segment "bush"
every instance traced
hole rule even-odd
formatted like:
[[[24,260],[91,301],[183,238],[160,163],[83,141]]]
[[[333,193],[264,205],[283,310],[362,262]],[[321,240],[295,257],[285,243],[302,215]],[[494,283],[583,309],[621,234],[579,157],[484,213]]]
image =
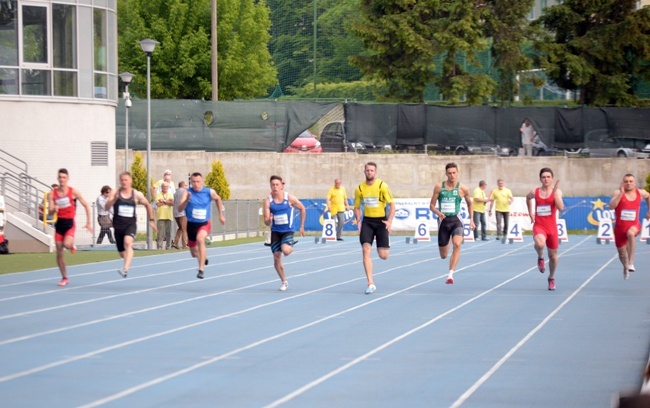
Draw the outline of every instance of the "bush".
[[[228,200],[230,197],[230,193],[229,184],[226,178],[222,163],[218,160],[214,160],[212,163],[210,172],[206,175],[205,182],[205,186],[211,188],[224,200]]]
[[[646,184],[644,188],[646,191],[650,192],[650,173],[649,173],[646,178],[645,181]]]
[[[146,170],[143,165],[143,158],[141,152],[135,152],[130,171],[133,181],[132,185],[133,189],[137,190],[143,193],[147,198],[148,194],[147,186],[146,182],[147,178]]]

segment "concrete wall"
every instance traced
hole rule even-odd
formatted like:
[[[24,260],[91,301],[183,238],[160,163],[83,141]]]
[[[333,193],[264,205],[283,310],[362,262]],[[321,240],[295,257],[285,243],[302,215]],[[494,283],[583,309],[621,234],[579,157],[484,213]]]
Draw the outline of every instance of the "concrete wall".
[[[523,196],[533,188],[539,185],[539,171],[543,166],[552,168],[565,196],[584,196],[611,195],[619,186],[624,174],[631,173],[636,176],[640,187],[645,186],[645,179],[650,171],[650,159],[619,158],[603,159],[555,157],[506,157],[482,156],[429,156],[422,154],[391,154],[359,155],[352,153],[302,154],[262,153],[233,153],[152,151],[151,170],[155,180],[160,179],[165,169],[172,169],[175,182],[187,177],[189,173],[196,171],[206,174],[213,160],[221,160],[231,188],[231,199],[260,199],[265,197],[269,190],[269,178],[273,173],[282,176],[286,182],[286,190],[302,198],[322,198],[333,184],[334,178],[341,178],[349,196],[353,196],[352,190],[364,179],[363,170],[364,162],[373,161],[378,164],[378,177],[388,183],[396,197],[407,198],[430,197],[434,184],[445,180],[445,164],[452,161],[458,164],[461,182],[473,188],[482,180],[487,180],[488,189],[496,186],[496,180],[502,177],[515,196]],[[119,149],[116,153],[116,168],[118,173],[124,169],[124,151]],[[117,175],[114,180],[106,182],[114,186]]]

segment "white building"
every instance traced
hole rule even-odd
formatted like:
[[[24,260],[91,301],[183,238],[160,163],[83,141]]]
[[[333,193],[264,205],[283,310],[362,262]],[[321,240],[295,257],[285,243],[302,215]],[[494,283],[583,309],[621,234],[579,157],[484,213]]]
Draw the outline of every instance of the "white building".
[[[0,171],[0,175],[8,171],[16,173],[21,171],[11,164],[16,158],[24,162],[28,170],[28,175],[48,185],[56,182],[58,168],[67,168],[70,175],[70,185],[78,189],[89,202],[93,202],[104,184],[115,185],[115,111],[117,104],[117,0],[0,0]]]

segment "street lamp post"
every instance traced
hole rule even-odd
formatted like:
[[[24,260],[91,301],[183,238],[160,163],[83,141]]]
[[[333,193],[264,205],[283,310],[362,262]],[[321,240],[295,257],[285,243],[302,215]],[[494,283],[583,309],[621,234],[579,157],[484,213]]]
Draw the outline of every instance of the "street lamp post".
[[[128,72],[125,72],[119,75],[120,78],[125,85],[125,90],[123,96],[125,103],[125,155],[124,162],[125,160],[124,171],[127,172],[128,170],[129,132],[129,109],[132,105],[129,92],[128,87],[132,80],[135,75]]]
[[[146,142],[147,146],[146,172],[147,176],[146,184],[147,192],[147,196],[150,203],[152,199],[149,187],[150,173],[151,138],[151,116],[150,77],[150,59],[156,45],[161,43],[148,38],[139,42],[139,44],[146,55],[147,59],[147,138]],[[147,248],[152,250],[152,233],[150,223],[147,221]]]

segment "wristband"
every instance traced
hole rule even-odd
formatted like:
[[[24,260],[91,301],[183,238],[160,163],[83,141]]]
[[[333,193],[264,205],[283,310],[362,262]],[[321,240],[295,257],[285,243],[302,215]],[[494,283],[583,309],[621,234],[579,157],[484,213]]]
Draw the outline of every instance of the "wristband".
[[[154,222],[156,220],[154,218],[150,218],[149,220],[150,222]]]

